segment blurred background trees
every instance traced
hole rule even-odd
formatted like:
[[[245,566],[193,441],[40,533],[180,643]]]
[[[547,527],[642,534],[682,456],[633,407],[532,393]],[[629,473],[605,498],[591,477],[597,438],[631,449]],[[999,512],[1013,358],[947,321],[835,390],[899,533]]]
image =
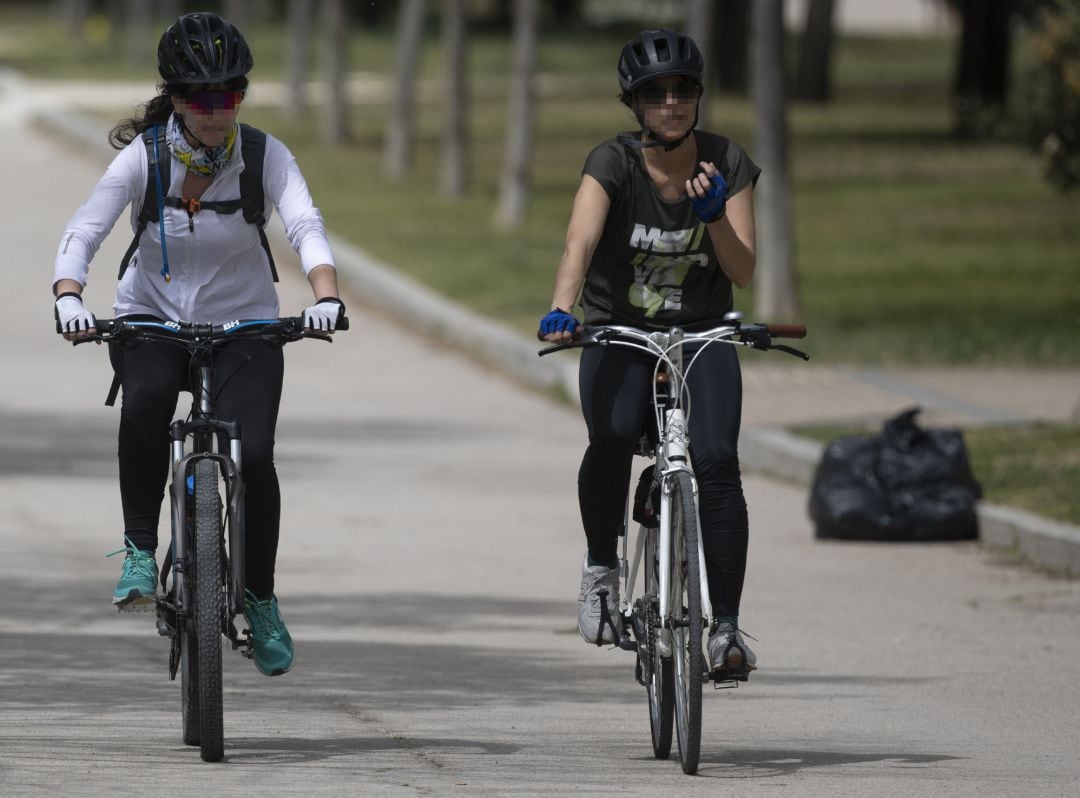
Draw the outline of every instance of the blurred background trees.
[[[750,0],[671,0],[654,4],[600,0],[536,0],[536,13],[522,12],[516,0],[453,0],[428,4],[423,0],[381,0],[354,3],[342,0],[281,0],[261,3],[250,0],[52,0],[54,13],[75,40],[103,29],[131,66],[142,65],[152,52],[160,22],[197,8],[220,12],[243,29],[279,20],[291,30],[287,94],[282,103],[291,115],[303,115],[311,99],[307,95],[313,65],[312,36],[317,35],[314,53],[326,57],[322,82],[329,104],[324,113],[324,135],[332,142],[346,139],[347,65],[345,43],[350,25],[387,28],[395,43],[393,104],[384,145],[384,170],[395,180],[409,175],[414,142],[415,77],[423,34],[440,19],[445,38],[445,62],[448,166],[440,180],[447,197],[459,196],[468,179],[460,142],[466,129],[469,89],[464,68],[467,28],[500,29],[524,42],[536,39],[514,23],[522,17],[528,27],[574,30],[638,17],[645,25],[654,6],[665,24],[687,29],[707,54],[708,86],[704,109],[712,92],[748,94],[751,62]],[[1049,179],[1062,188],[1074,186],[1075,117],[1075,45],[1079,0],[925,0],[948,8],[956,23],[955,66],[950,94],[955,136],[974,141],[1010,133],[1045,150]],[[837,0],[805,0],[799,5],[804,16],[788,29],[790,57],[785,60],[785,95],[793,101],[827,103],[831,96]],[[1035,37],[1040,64],[1024,67],[1020,125],[1009,122],[1017,32]],[[507,140],[508,149],[526,140],[519,125],[528,112],[528,96],[508,95],[507,107],[519,131]],[[525,207],[520,186],[529,182],[520,164],[513,167],[515,205]],[[505,223],[519,214],[507,211],[497,214]],[[517,87],[530,83],[515,71]]]
[[[340,22],[330,0],[281,0],[241,3],[210,0],[51,0],[49,26],[15,35],[8,8],[41,18],[45,4],[0,0],[0,61],[15,50],[14,68],[46,78],[153,83],[153,52],[161,28],[178,13],[199,8],[247,16],[257,66],[245,118],[282,136],[300,159],[329,222],[362,246],[478,311],[531,326],[537,297],[548,294],[582,160],[593,145],[636,123],[615,99],[614,63],[622,43],[643,28],[667,26],[691,31],[706,53],[708,94],[701,125],[739,141],[766,170],[758,189],[759,274],[739,303],[755,303],[757,315],[801,317],[813,325],[821,351],[837,357],[1080,359],[1075,308],[1080,306],[1075,278],[1077,201],[1056,192],[1080,184],[1079,0],[846,0],[538,0],[340,1],[349,16]],[[851,8],[919,5],[937,20],[933,32],[867,33],[849,28]],[[751,25],[753,14],[772,22],[768,39]],[[102,104],[82,103],[99,116],[120,117]],[[774,297],[773,262],[787,275]]]

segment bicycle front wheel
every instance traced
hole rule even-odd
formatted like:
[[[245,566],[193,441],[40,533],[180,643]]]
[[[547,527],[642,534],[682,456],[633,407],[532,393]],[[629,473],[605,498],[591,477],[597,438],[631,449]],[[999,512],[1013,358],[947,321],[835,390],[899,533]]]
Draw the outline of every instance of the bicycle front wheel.
[[[185,745],[198,746],[201,740],[201,721],[199,701],[198,641],[193,625],[185,620],[184,627],[177,632],[181,637],[181,660],[180,664],[181,678],[182,724],[182,738]]]
[[[183,606],[182,611],[178,612],[176,634],[180,651],[180,657],[182,728],[182,739],[185,745],[198,746],[200,741],[199,683],[198,670],[198,644],[190,606]],[[189,499],[186,506],[184,517],[178,520],[183,526],[173,530],[173,541],[181,537],[190,544],[193,540],[192,528],[194,509],[194,503]],[[175,602],[182,603],[182,598],[177,592],[175,571],[178,570],[175,560],[172,564],[174,571],[171,596]],[[178,523],[174,516],[173,524]]]
[[[219,761],[223,755],[222,656],[223,582],[221,504],[218,491],[219,473],[217,462],[210,459],[198,460],[195,466],[194,560],[195,574],[194,584],[189,583],[189,595],[194,606],[195,637],[197,641],[200,752],[203,761]]]
[[[642,602],[643,620],[645,628],[645,640],[638,643],[645,649],[640,654],[649,664],[649,678],[646,684],[649,706],[651,735],[654,755],[657,759],[668,759],[670,752],[673,732],[674,702],[673,666],[671,657],[662,656],[658,645],[661,629],[659,621],[657,531],[651,529],[647,536],[645,558],[645,590]]]
[[[702,681],[702,641],[703,627],[698,542],[697,517],[692,479],[687,472],[676,472],[671,493],[673,554],[672,561],[671,604],[675,692],[675,719],[682,771],[687,774],[696,774],[700,753]]]

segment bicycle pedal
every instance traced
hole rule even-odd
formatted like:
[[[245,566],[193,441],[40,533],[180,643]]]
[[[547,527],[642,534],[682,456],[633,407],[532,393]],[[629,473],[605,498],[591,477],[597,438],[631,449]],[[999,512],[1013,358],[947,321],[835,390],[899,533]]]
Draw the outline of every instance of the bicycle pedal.
[[[713,685],[714,689],[733,689],[738,688],[739,685],[738,680],[732,679],[719,680],[713,679]]]
[[[749,671],[730,672],[728,671],[716,671],[709,674],[708,679],[714,682],[715,689],[738,687],[738,682],[748,682]]]
[[[233,648],[239,650],[242,656],[249,659],[253,659],[254,655],[253,641],[250,629],[243,629],[239,638],[233,641]]]

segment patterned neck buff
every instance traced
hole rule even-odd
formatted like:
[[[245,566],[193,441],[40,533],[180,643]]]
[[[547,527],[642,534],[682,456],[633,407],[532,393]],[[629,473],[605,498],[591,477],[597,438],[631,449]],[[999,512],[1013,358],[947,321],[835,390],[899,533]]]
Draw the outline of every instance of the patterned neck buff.
[[[203,148],[195,149],[188,142],[183,133],[183,127],[177,114],[173,113],[168,120],[166,128],[166,143],[172,155],[182,162],[190,172],[208,176],[216,174],[228,161],[237,135],[236,125],[231,130],[223,144],[207,149]]]

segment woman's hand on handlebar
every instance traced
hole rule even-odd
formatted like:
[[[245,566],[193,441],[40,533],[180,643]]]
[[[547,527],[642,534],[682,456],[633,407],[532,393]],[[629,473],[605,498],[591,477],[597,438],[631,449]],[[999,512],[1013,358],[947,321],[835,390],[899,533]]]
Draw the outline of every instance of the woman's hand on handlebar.
[[[333,333],[340,322],[345,316],[345,305],[338,297],[326,297],[317,300],[315,304],[305,309],[303,313],[304,328],[327,333]]]
[[[80,295],[74,292],[64,292],[55,300],[54,313],[57,323],[57,331],[61,333],[65,340],[74,342],[79,339],[89,337],[97,333],[95,317],[84,305]]]
[[[539,340],[557,344],[566,343],[576,338],[581,326],[581,324],[573,314],[556,307],[543,317],[540,321],[537,336]]]

